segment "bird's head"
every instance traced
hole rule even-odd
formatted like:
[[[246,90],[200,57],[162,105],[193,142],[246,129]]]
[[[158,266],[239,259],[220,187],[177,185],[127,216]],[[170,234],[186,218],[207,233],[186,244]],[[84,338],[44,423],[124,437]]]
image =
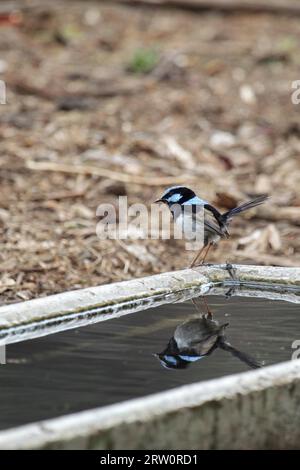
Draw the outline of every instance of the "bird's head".
[[[179,205],[188,204],[198,204],[198,199],[194,191],[186,187],[182,186],[175,186],[169,188],[162,194],[161,198],[155,201],[157,203],[161,202],[167,204],[169,207],[176,204],[181,204]]]
[[[186,369],[191,363],[196,361],[202,358],[202,357],[198,355],[195,351],[191,350],[190,351],[184,350],[181,351],[178,347],[177,343],[174,337],[171,337],[167,346],[161,353],[154,354],[155,357],[157,357],[163,367],[169,369]]]
[[[190,353],[176,354],[168,354],[161,353],[153,355],[159,359],[160,363],[164,368],[169,369],[186,369],[190,364],[199,360],[203,358],[205,356],[199,356],[194,353],[188,354]]]
[[[189,362],[184,360],[179,357],[181,356],[162,354],[155,354],[155,357],[157,357],[160,363],[164,368],[169,369],[185,369],[189,366]]]

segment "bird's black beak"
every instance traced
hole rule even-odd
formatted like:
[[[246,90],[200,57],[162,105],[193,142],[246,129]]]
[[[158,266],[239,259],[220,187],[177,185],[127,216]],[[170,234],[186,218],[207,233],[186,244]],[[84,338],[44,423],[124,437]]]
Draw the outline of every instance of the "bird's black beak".
[[[154,203],[164,203],[166,202],[162,199],[157,199],[159,200],[155,200]]]
[[[152,355],[157,358],[160,359],[161,359],[162,353],[153,353]]]

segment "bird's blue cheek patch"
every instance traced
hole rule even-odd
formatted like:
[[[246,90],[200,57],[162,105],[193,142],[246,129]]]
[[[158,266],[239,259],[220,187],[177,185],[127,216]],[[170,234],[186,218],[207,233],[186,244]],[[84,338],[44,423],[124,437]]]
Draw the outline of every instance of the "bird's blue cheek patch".
[[[177,361],[175,357],[173,356],[166,355],[165,358],[166,361],[175,365],[177,364]]]
[[[178,193],[176,195],[176,193],[172,195],[167,199],[169,203],[175,203],[179,201],[181,199],[182,195]]]

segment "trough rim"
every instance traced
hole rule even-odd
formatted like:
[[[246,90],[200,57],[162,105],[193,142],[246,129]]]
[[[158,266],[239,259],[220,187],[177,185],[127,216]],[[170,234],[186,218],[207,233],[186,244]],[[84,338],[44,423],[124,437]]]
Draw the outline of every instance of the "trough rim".
[[[236,280],[232,280],[227,269],[227,265],[212,265],[172,272],[168,272],[142,278],[125,281],[70,291],[0,307],[0,336],[8,330],[28,325],[37,324],[47,321],[58,321],[64,318],[79,315],[88,317],[90,312],[105,309],[112,311],[104,319],[109,319],[121,315],[117,308],[122,304],[132,304],[132,309],[136,310],[136,304],[159,297],[163,303],[170,302],[169,295],[182,297],[189,292],[204,296],[214,285],[241,286],[247,284],[257,286],[263,284],[266,289],[274,289],[278,286],[288,292],[283,300],[288,300],[292,302],[300,302],[300,268],[289,268],[262,266],[240,265],[234,265]],[[0,344],[6,344],[5,339],[0,340]],[[133,310],[127,309],[127,313]]]

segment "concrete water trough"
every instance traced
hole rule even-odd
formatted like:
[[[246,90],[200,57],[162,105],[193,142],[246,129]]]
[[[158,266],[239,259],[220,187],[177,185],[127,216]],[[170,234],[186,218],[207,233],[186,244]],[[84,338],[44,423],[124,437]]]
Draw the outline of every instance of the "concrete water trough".
[[[0,449],[9,449],[197,449],[300,448],[300,360],[294,360],[256,370],[184,386],[117,404],[80,412],[6,430],[0,431]],[[250,266],[235,266],[234,280],[229,274],[226,265],[204,267],[157,275],[141,279],[64,293],[0,308],[0,340],[2,345],[18,342],[110,319],[158,305],[188,299],[227,288],[239,287],[235,295],[283,300],[296,304],[300,302],[300,269]]]

